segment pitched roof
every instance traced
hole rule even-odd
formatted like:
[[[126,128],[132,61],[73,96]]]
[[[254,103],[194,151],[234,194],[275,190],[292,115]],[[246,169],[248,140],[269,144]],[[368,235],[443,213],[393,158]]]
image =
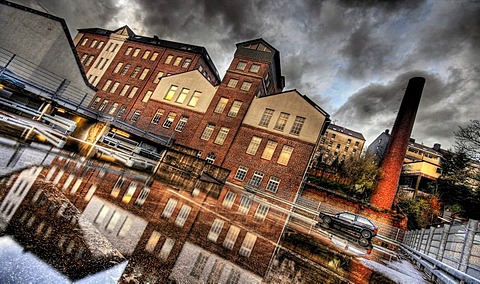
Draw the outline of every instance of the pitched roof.
[[[328,128],[329,129],[339,132],[344,133],[348,135],[362,140],[365,141],[365,139],[362,133],[349,129],[345,127],[333,124],[330,124]]]

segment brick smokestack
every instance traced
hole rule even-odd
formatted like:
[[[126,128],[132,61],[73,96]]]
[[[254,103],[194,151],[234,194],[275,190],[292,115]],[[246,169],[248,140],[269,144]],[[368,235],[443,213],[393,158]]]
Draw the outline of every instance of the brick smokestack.
[[[423,90],[425,82],[425,78],[421,77],[414,77],[409,80],[397,117],[394,124],[388,146],[381,164],[380,169],[382,176],[370,199],[370,203],[375,206],[382,209],[391,209],[395,198],[406,152]]]

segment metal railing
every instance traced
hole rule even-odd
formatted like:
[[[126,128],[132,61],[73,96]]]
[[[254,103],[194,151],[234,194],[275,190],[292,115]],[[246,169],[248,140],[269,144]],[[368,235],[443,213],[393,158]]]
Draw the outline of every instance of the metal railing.
[[[441,226],[406,232],[403,242],[402,248],[423,267],[428,272],[441,283],[480,283],[480,235],[479,222],[476,220],[469,220],[467,224],[445,224]]]

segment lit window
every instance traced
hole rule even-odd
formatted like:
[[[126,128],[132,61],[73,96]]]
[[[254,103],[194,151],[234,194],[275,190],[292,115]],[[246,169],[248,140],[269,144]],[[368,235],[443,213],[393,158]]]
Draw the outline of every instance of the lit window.
[[[136,78],[136,77],[140,71],[141,67],[142,66],[136,66],[132,72],[130,76],[132,78]]]
[[[200,65],[198,68],[199,72],[203,73],[201,72],[204,70],[203,66]]]
[[[86,200],[84,201],[90,201],[90,200],[95,192],[97,188],[97,185],[95,184],[93,184],[89,189],[84,199]]]
[[[120,96],[124,96],[127,92],[130,87],[129,85],[125,85],[122,89],[119,95]]]
[[[106,107],[108,103],[108,100],[104,100],[101,104],[98,110],[99,111],[103,111]]]
[[[295,135],[299,135],[304,124],[305,120],[305,118],[297,116],[295,119],[294,123],[290,131],[290,134]]]
[[[88,55],[89,54],[83,54],[80,61],[81,61],[82,65],[86,59],[87,59]]]
[[[280,180],[278,177],[272,176],[271,177],[267,184],[266,189],[267,190],[274,192],[277,192],[279,186]]]
[[[151,52],[152,51],[146,50],[148,51],[145,51],[142,57],[142,59],[147,59],[149,56]]]
[[[117,118],[121,118],[121,117],[125,111],[126,110],[126,106],[124,105],[123,104],[116,116]]]
[[[122,67],[123,65],[122,61],[121,63],[120,61],[116,66],[114,70],[113,69],[113,73],[118,73]]]
[[[222,97],[219,101],[214,111],[214,112],[218,113],[222,113],[224,110],[228,102],[228,99]]]
[[[132,64],[127,63],[127,65],[126,63],[120,74],[121,75],[125,75],[128,71],[131,65]]]
[[[261,157],[264,159],[269,160],[271,159],[274,153],[278,143],[273,141],[271,141],[269,140],[263,152]]]
[[[243,82],[241,87],[240,89],[244,91],[249,91],[251,87],[252,83],[250,82]]]
[[[282,112],[279,117],[274,128],[276,130],[283,131],[289,117],[289,115],[288,113],[284,113]]]
[[[94,56],[92,55],[90,55],[87,60],[85,64],[85,66],[89,66],[92,62],[94,58]]]
[[[246,62],[240,61],[239,61],[236,67],[237,70],[244,70],[247,64]]]
[[[254,218],[261,221],[265,220],[266,217],[268,213],[270,207],[267,205],[263,204],[259,204],[255,213]]]
[[[85,46],[88,41],[88,38],[84,38],[82,41],[81,45],[84,46]]]
[[[216,242],[220,234],[224,224],[224,221],[220,219],[216,218],[213,223],[211,228],[208,234],[207,239],[211,241]]]
[[[185,127],[185,126],[188,121],[188,117],[186,116],[181,116],[181,117],[178,122],[175,128],[175,131],[182,132]]]
[[[170,112],[168,115],[166,120],[164,121],[163,126],[163,127],[168,128],[172,125],[175,118],[177,114],[173,112]]]
[[[156,124],[158,124],[165,111],[166,110],[162,109],[158,108],[153,118],[152,119],[151,123]]]
[[[284,145],[281,152],[277,162],[278,164],[285,165],[285,167],[288,163],[294,148],[290,146],[286,145]]]
[[[132,116],[131,119],[132,123],[133,122],[139,121],[138,120],[141,114],[141,111],[140,110],[136,110]]]
[[[246,153],[251,155],[255,155],[262,140],[260,137],[257,137],[253,136],[247,149]]]
[[[182,206],[179,213],[178,214],[174,224],[179,227],[183,227],[183,226],[185,223],[191,210],[191,207],[186,205],[182,205]]]
[[[140,80],[144,80],[149,72],[149,69],[147,68],[145,68],[142,72],[139,78]]]
[[[140,51],[140,49],[138,48],[136,48],[133,53],[132,55],[133,57],[137,57]]]
[[[176,206],[178,201],[176,199],[170,198],[167,203],[161,215],[161,217],[165,218],[166,219],[170,218],[170,217],[175,209]]]
[[[143,205],[147,198],[149,194],[150,190],[148,187],[143,187],[134,203],[134,205],[140,206]]]
[[[194,92],[190,100],[187,105],[193,107],[195,107],[198,102],[201,95],[201,92],[198,91],[194,91]]]
[[[120,82],[115,82],[112,87],[110,91],[110,93],[115,93],[115,92],[120,84]]]
[[[109,115],[113,115],[118,107],[119,104],[118,103],[114,103],[111,107],[108,113]]]
[[[231,225],[223,243],[223,246],[228,249],[231,250],[232,250],[234,246],[237,239],[238,235],[241,229],[233,225]]]
[[[183,88],[181,92],[176,101],[178,103],[182,104],[184,102],[190,91],[190,89],[184,88]]]
[[[229,130],[229,128],[223,127],[221,127],[220,130],[217,135],[214,141],[215,144],[223,145],[224,142],[228,134]]]
[[[239,111],[242,104],[242,102],[240,101],[234,101],[234,103],[232,105],[228,114],[228,116],[232,117],[236,117]]]
[[[102,88],[103,91],[107,91],[107,90],[111,84],[112,82],[111,80],[107,80]]]
[[[130,54],[133,49],[132,47],[128,47],[124,54],[125,55],[130,55]]]
[[[131,182],[127,190],[122,199],[122,202],[127,203],[128,203],[132,200],[131,199],[135,192],[137,187],[137,183],[135,182]]]
[[[103,41],[102,41],[97,45],[97,49],[101,49],[103,46],[105,42]]]
[[[248,171],[248,168],[243,166],[239,166],[239,167],[235,175],[235,179],[242,180],[244,180]]]
[[[171,238],[167,238],[164,243],[158,255],[159,258],[165,260],[167,259],[175,243],[175,240]]]
[[[160,72],[162,71],[158,72],[158,73],[153,82],[154,83],[158,83],[163,75],[164,75],[164,72]]]
[[[273,109],[267,109],[269,108],[265,109],[265,110],[259,123],[260,126],[268,127],[268,126],[273,115],[274,111]]]
[[[250,72],[254,73],[258,73],[259,69],[260,69],[260,65],[256,64],[252,64],[249,70]]]
[[[213,132],[215,126],[212,124],[207,124],[207,125],[204,130],[201,137],[202,140],[209,140]]]
[[[155,231],[154,230],[151,234],[150,238],[149,238],[147,243],[145,247],[145,250],[149,252],[153,252],[154,251],[157,244],[159,240],[161,235],[159,232]]]
[[[130,92],[128,96],[128,98],[133,98],[138,90],[138,87],[133,87]]]
[[[153,92],[149,90],[150,91],[147,91],[143,99],[142,98],[142,103],[143,101],[145,103],[149,101],[153,93]]]
[[[178,87],[174,85],[172,85],[168,91],[164,98],[166,100],[172,100],[173,97],[176,92],[176,91]]]
[[[173,64],[175,66],[179,66],[181,61],[182,61],[183,58],[181,57],[176,57],[176,58]]]
[[[230,79],[227,85],[227,86],[231,88],[235,88],[238,83],[238,80],[236,79]]]
[[[123,177],[119,177],[116,182],[111,192],[111,196],[115,198],[119,196],[118,195],[124,183],[124,181]]]
[[[170,64],[173,58],[173,55],[168,55],[164,62],[164,64]]]
[[[230,191],[228,191],[222,203],[222,206],[227,207],[225,208],[231,209],[236,197],[236,194]]]
[[[252,177],[249,181],[248,184],[254,187],[259,187],[263,179],[264,173],[259,171],[255,171],[253,176]]]
[[[191,63],[192,60],[188,58],[186,59],[185,60],[182,65],[183,68],[188,68]]]
[[[155,61],[157,58],[159,54],[157,53],[159,52],[154,52],[151,58],[150,59],[151,61]]]
[[[255,244],[257,237],[257,236],[251,233],[247,232],[240,248],[239,253],[242,256],[249,257]]]
[[[98,41],[97,40],[93,40],[90,46],[90,48],[94,48]]]
[[[101,98],[99,97],[97,97],[94,101],[91,106],[92,109],[95,109],[97,104],[100,102]]]

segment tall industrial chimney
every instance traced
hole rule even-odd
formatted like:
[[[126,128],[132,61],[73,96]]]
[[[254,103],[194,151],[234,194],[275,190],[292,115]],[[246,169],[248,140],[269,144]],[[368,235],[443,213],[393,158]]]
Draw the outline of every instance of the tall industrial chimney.
[[[409,80],[400,108],[393,127],[389,143],[380,166],[380,170],[382,175],[380,180],[370,199],[370,203],[375,206],[382,209],[391,209],[396,195],[399,181],[406,152],[423,90],[425,83],[425,78],[421,77],[414,77]]]

